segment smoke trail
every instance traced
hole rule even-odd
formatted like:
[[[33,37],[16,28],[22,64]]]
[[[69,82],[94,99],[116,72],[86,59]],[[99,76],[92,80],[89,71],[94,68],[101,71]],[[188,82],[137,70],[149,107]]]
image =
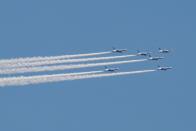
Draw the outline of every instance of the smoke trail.
[[[30,76],[24,76],[14,77],[10,77],[0,78],[0,83],[4,83],[2,82],[7,83],[8,83],[16,81],[24,80],[35,79],[40,79],[53,77],[58,76],[58,77],[65,76],[81,75],[86,75],[93,74],[97,73],[96,74],[105,72],[103,71],[90,71],[88,72],[83,72],[71,73],[61,74],[47,75]]]
[[[41,57],[43,56],[34,57],[18,58],[8,59],[0,60],[0,65],[3,65],[11,63],[17,63],[28,62],[43,61],[53,60],[62,59],[74,58],[83,57],[92,56],[103,55],[112,53],[108,51],[106,52],[91,53],[83,54],[68,55],[52,56],[45,56]]]
[[[1,78],[0,81],[0,85],[1,87],[8,86],[12,86],[27,85],[36,84],[45,83],[58,82],[68,80],[78,80],[82,79],[97,78],[113,76],[120,76],[125,75],[138,74],[142,73],[153,72],[157,70],[142,70],[138,71],[123,72],[113,73],[101,73],[99,70],[98,72],[102,74],[96,74],[96,71],[83,73],[77,74],[78,73],[72,74],[74,73],[67,75],[69,74],[64,74],[46,75],[35,76],[23,77],[5,78]]]
[[[0,69],[0,74],[13,74],[20,73],[37,72],[54,71],[58,70],[75,69],[79,68],[94,67],[100,66],[113,65],[122,64],[131,63],[147,61],[149,59],[139,59],[137,60],[132,60],[122,61],[108,62],[98,63],[82,64],[65,65],[59,65],[51,66],[47,66],[31,67],[18,68],[4,69]]]
[[[141,71],[137,71],[123,72],[111,73],[97,74],[85,75],[81,76],[83,75],[79,76],[81,75],[77,76],[73,76],[67,79],[68,80],[76,80],[81,79],[96,78],[103,77],[118,76],[126,75],[137,74],[144,73],[153,72],[157,70],[139,70]]]
[[[45,65],[60,64],[67,63],[82,62],[88,62],[92,61],[105,60],[110,60],[115,59],[126,58],[131,57],[136,55],[123,55],[121,56],[117,56],[101,57],[88,58],[74,59],[62,59],[61,61],[61,59],[46,61],[31,62],[23,63],[24,62],[20,63],[9,63],[2,66],[2,64],[0,67],[3,68],[15,68],[33,66],[40,66]]]
[[[28,84],[31,80],[32,82],[36,81],[38,82],[39,81],[43,81],[50,80],[48,81],[53,80],[50,78],[66,77],[70,77],[76,75],[82,75],[80,76],[84,75],[97,74],[105,72],[103,71],[90,71],[88,72],[70,73],[62,74],[46,75],[30,76],[26,76],[12,77],[0,78],[0,85],[1,87],[6,86],[17,85],[17,83],[24,83],[23,84],[21,85],[25,85],[24,82],[25,83]],[[55,80],[54,81],[55,83]]]

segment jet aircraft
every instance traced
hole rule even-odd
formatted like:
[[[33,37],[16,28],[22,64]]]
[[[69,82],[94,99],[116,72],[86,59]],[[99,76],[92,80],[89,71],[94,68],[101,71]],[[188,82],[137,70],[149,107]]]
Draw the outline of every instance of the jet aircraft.
[[[152,57],[150,54],[148,59],[151,60],[157,61],[165,58],[163,57]]]
[[[115,72],[119,70],[119,68],[108,68],[106,65],[105,67],[105,71],[110,72]]]
[[[115,53],[122,53],[127,52],[127,49],[119,49],[113,48],[112,52]]]
[[[137,55],[142,56],[147,56],[151,54],[153,52],[140,52],[138,49],[137,51]]]
[[[159,53],[169,53],[170,51],[166,49],[163,49],[159,48]]]
[[[158,66],[157,70],[163,71],[167,71],[168,70],[173,68],[171,67],[164,67]]]

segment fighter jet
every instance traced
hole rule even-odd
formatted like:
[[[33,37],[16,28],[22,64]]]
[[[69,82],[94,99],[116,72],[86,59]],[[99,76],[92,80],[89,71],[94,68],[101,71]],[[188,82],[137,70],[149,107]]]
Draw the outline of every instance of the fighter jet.
[[[151,54],[153,52],[140,52],[138,49],[137,51],[137,55],[142,56],[147,56]]]
[[[167,71],[168,70],[173,68],[171,67],[162,67],[158,66],[157,70],[163,71]]]
[[[164,57],[152,57],[150,54],[148,59],[151,60],[157,61],[161,59],[164,59]]]
[[[106,65],[105,67],[105,71],[110,72],[115,72],[119,70],[119,68],[108,68]]]
[[[159,53],[169,53],[170,51],[166,49],[163,49],[159,48]]]
[[[113,48],[112,52],[115,53],[120,53],[127,52],[127,49],[119,49]]]

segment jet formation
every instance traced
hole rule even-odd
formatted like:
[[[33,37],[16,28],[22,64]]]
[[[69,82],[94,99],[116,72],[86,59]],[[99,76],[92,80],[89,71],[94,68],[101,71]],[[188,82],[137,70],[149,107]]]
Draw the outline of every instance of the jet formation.
[[[137,51],[136,56],[139,56],[148,57],[147,59],[151,61],[158,61],[165,58],[166,57],[160,56],[154,56],[150,55],[153,53],[151,52],[142,52],[138,50]],[[155,70],[162,71],[166,71],[172,69],[173,69],[173,67],[157,66],[159,67]],[[127,49],[119,49],[113,48],[112,53],[124,53],[128,51]],[[158,48],[158,53],[163,54],[167,54],[171,52],[170,50],[166,49]],[[105,66],[105,70],[103,71],[110,72],[116,72],[120,69],[118,68],[110,68]]]

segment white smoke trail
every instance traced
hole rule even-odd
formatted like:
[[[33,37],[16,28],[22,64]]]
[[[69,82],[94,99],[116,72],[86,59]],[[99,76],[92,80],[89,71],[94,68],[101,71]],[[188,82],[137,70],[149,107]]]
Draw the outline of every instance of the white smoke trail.
[[[118,76],[127,75],[136,74],[145,73],[157,71],[158,70],[139,70],[141,71],[137,71],[123,72],[111,73],[97,74],[85,75],[73,76],[67,79],[68,80],[76,80],[81,79],[96,78],[103,77]]]
[[[112,52],[108,51],[106,52],[91,53],[83,54],[68,55],[52,56],[44,56],[32,57],[20,58],[6,59],[0,60],[0,65],[3,65],[11,63],[17,63],[28,62],[43,61],[53,60],[62,59],[77,58],[82,57],[93,56],[102,55],[109,54]]]
[[[37,72],[54,71],[58,70],[75,69],[79,68],[94,67],[100,66],[113,65],[122,64],[131,63],[147,61],[149,59],[140,59],[136,60],[132,60],[122,61],[108,62],[98,63],[82,64],[65,65],[61,65],[47,66],[31,67],[18,68],[4,69],[0,69],[0,74],[13,74],[20,73]]]
[[[14,77],[0,78],[0,85],[1,87],[6,86],[17,85],[17,82],[19,85],[32,84],[30,83],[36,82],[48,80],[53,80],[50,78],[63,77],[69,77],[77,75],[88,75],[93,74],[97,73],[96,74],[104,72],[105,71],[88,71],[90,72],[86,72],[72,73],[60,74],[50,75],[46,75],[30,76],[24,76]],[[55,83],[55,80],[54,81]],[[22,84],[19,84],[20,83]]]
[[[1,78],[0,81],[0,85],[1,87],[8,86],[16,86],[25,85],[38,84],[45,83],[58,82],[68,80],[78,80],[82,79],[97,78],[103,77],[116,76],[126,75],[137,74],[151,72],[157,71],[155,70],[142,70],[138,71],[122,72],[115,73],[101,73],[103,71],[84,72],[82,73],[59,74],[51,75],[30,76],[26,77],[22,77],[6,78]],[[97,74],[95,73],[100,73],[102,74]]]
[[[60,64],[67,63],[82,62],[88,62],[92,61],[105,60],[110,60],[115,59],[126,58],[131,57],[136,55],[123,55],[121,56],[117,56],[101,57],[86,58],[74,59],[61,59],[46,61],[29,62],[23,63],[25,62],[19,63],[10,63],[3,65],[0,66],[0,67],[5,69],[6,68],[18,68],[25,67],[40,66],[47,65]]]
[[[84,75],[93,74],[97,73],[96,74],[105,72],[103,71],[89,71],[87,72],[83,72],[69,73],[60,74],[48,75],[44,75],[30,76],[24,76],[10,77],[0,78],[0,83],[4,82],[9,83],[13,81],[27,80],[32,79],[37,79],[48,78],[58,76],[58,77],[63,76],[67,76],[80,75]]]

